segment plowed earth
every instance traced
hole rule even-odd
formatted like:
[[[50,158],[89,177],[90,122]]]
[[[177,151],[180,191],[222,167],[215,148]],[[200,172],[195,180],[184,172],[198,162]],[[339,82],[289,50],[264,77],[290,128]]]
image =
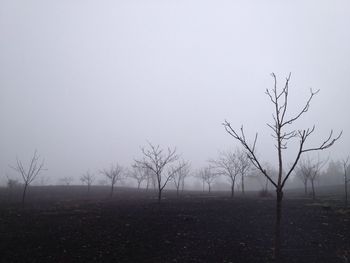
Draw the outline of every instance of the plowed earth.
[[[123,195],[110,200],[70,200],[28,204],[23,208],[18,205],[1,204],[0,213],[0,262],[178,262],[272,262],[273,227],[275,216],[275,199],[237,198],[233,200],[221,196],[189,195],[179,199],[173,197],[162,200],[161,204],[148,196],[132,198]],[[324,201],[313,202],[308,199],[290,199],[286,198],[283,203],[281,236],[282,234],[282,262],[350,262],[350,213],[342,208],[341,201]]]

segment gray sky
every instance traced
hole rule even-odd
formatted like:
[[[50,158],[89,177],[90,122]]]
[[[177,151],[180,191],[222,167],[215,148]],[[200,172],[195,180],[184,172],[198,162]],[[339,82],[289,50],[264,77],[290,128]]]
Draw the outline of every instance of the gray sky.
[[[146,145],[146,140],[162,146],[176,146],[184,158],[190,160],[195,168],[204,165],[206,160],[216,156],[217,151],[238,145],[225,132],[221,124],[225,118],[238,128],[243,124],[249,136],[253,136],[255,131],[259,132],[258,150],[260,155],[269,162],[275,160],[273,142],[265,122],[271,122],[272,106],[264,92],[274,84],[270,72],[275,72],[281,85],[287,75],[292,72],[290,110],[300,107],[307,97],[310,88],[322,90],[313,102],[309,111],[294,127],[305,128],[316,124],[315,142],[326,136],[331,128],[345,131],[342,140],[326,153],[337,159],[350,154],[349,124],[350,72],[350,1],[344,1],[152,1],[88,1],[84,0],[34,1],[0,0],[0,175],[15,173],[7,165],[15,163],[16,154],[26,163],[36,148],[45,159],[49,177],[79,176],[88,169],[95,171],[116,162],[126,166],[140,156],[139,146]],[[286,159],[295,153],[286,151]]]

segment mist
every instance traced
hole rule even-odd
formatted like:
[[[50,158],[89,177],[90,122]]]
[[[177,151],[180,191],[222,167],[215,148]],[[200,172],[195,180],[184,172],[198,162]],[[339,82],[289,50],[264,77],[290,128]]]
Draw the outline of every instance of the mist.
[[[226,118],[237,129],[243,124],[251,140],[258,131],[257,151],[263,160],[275,164],[277,160],[274,141],[266,124],[272,121],[273,107],[264,91],[274,85],[270,72],[276,73],[280,86],[291,71],[290,94],[290,112],[295,112],[303,106],[311,88],[320,92],[311,103],[310,110],[295,125],[296,129],[316,126],[316,132],[308,145],[318,144],[327,137],[332,128],[335,133],[343,131],[342,141],[320,155],[337,160],[349,155],[349,123],[346,117],[349,109],[350,58],[350,4],[346,1],[334,1],[330,6],[328,1],[266,1],[262,3],[255,1],[123,1],[0,1],[0,119],[1,123],[0,158],[0,175],[16,176],[9,166],[15,164],[16,156],[26,162],[35,150],[44,158],[51,184],[64,176],[78,177],[87,170],[96,171],[116,162],[128,167],[141,156],[140,147],[146,146],[148,141],[163,147],[176,147],[183,158],[190,161],[193,169],[202,167],[221,150],[225,150],[240,146],[224,130],[222,123]],[[285,154],[286,161],[294,158],[293,145]]]

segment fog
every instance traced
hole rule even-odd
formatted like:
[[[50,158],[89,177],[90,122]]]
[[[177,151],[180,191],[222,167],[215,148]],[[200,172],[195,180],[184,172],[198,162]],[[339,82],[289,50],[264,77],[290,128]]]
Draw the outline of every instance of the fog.
[[[278,1],[71,1],[34,1],[0,0],[0,176],[16,174],[9,166],[15,164],[17,156],[26,163],[35,149],[45,158],[46,174],[52,183],[65,176],[78,177],[87,170],[96,171],[117,162],[125,166],[131,165],[134,159],[141,156],[140,146],[147,146],[147,141],[166,147],[176,147],[183,158],[190,161],[193,169],[206,165],[208,159],[215,158],[219,150],[226,150],[240,145],[225,132],[222,122],[226,119],[237,129],[243,124],[248,136],[253,140],[255,132],[259,133],[257,151],[263,160],[276,164],[277,156],[267,123],[272,121],[273,106],[264,92],[273,86],[272,71],[277,75],[279,87],[283,86],[285,78],[292,72],[290,87],[290,114],[295,113],[305,104],[310,88],[321,91],[313,100],[309,111],[295,124],[295,128],[317,127],[314,136],[308,141],[308,145],[317,145],[326,138],[332,128],[336,134],[343,130],[342,140],[320,155],[336,160],[341,159],[350,154],[349,122],[350,74],[350,3],[346,1]],[[285,151],[285,159],[290,161],[295,155],[292,144],[290,149]]]

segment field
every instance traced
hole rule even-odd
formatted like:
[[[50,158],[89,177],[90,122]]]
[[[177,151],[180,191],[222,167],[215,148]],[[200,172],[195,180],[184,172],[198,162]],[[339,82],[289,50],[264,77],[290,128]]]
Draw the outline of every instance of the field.
[[[27,202],[23,208],[15,199],[18,193],[12,193],[9,200],[5,189],[1,189],[0,228],[0,262],[272,262],[273,231],[275,202],[273,198],[259,198],[256,193],[250,193],[245,196],[238,196],[233,200],[227,197],[228,193],[218,193],[184,192],[181,198],[177,198],[173,192],[166,192],[161,204],[157,203],[155,191],[146,192],[129,189],[116,189],[116,195],[111,199],[106,197],[108,190],[102,187],[94,187],[88,197],[85,188],[79,187],[33,187],[30,191]],[[283,202],[282,230],[282,262],[350,262],[350,216],[349,211],[344,210],[341,198],[332,196],[322,196],[317,202],[291,193],[287,193]]]

